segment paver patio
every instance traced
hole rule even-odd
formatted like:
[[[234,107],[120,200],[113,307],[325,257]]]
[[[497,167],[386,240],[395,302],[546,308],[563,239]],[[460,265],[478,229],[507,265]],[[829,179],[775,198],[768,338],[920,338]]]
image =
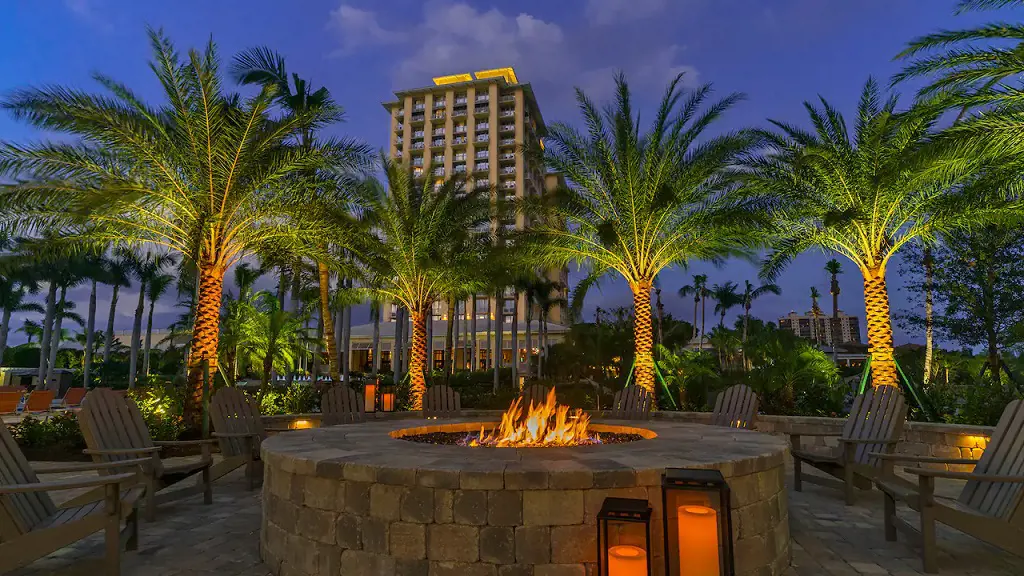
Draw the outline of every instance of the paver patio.
[[[259,560],[259,531],[261,511],[260,491],[247,491],[243,475],[238,470],[215,484],[213,506],[204,506],[198,497],[162,507],[157,522],[141,526],[139,550],[124,555],[124,574],[143,576],[211,575],[226,576],[263,576],[269,573]],[[881,522],[881,494],[876,491],[861,494],[857,506],[845,507],[838,493],[809,485],[802,494],[789,490],[790,520],[793,542],[793,566],[786,572],[787,576],[915,576],[921,574],[919,559],[915,551],[904,542],[885,542]],[[948,576],[1018,576],[1024,574],[1024,561],[965,535],[940,526],[939,536],[941,574]],[[82,558],[99,558],[102,554],[102,536],[97,535],[38,561],[17,572],[16,576],[95,574],[95,565],[82,565]],[[940,484],[940,494],[957,494],[960,487],[954,483]],[[55,479],[56,475],[44,475],[43,479]]]

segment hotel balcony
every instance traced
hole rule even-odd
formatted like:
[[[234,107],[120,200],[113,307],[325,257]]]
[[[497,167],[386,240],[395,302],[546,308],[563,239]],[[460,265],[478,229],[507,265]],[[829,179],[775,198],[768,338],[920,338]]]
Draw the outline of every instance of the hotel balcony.
[[[484,135],[480,135],[476,136],[476,142],[480,142],[481,143],[485,142],[489,142],[489,135],[485,134]]]
[[[467,137],[461,136],[459,137],[455,137],[452,142],[452,146],[466,145],[468,141]]]
[[[479,189],[482,188],[488,188],[490,185],[489,180],[485,179],[475,180],[475,188]]]
[[[514,117],[515,113],[515,111],[514,110],[506,109],[502,109],[499,114],[502,117]]]
[[[423,114],[419,114],[417,115],[413,115],[411,119],[412,124],[413,123],[423,123],[425,120],[425,115]]]
[[[500,130],[503,132],[514,132],[515,128],[515,124],[504,124],[500,126]]]
[[[476,107],[474,111],[475,115],[480,116],[489,114],[490,110],[489,107],[478,107],[480,106]]]
[[[412,137],[414,139],[422,139],[425,135],[424,131],[420,130],[418,131],[413,132]]]
[[[445,174],[445,170],[442,166],[441,168],[435,168],[431,173],[435,176],[444,176]]]
[[[445,128],[437,128],[433,130],[432,134],[435,136],[443,136],[445,133]]]
[[[515,145],[515,139],[513,138],[504,138],[500,140],[499,145],[504,146]]]
[[[397,132],[401,132],[404,128],[404,124],[400,123],[398,123],[397,125],[396,123],[395,131]]]
[[[411,148],[414,150],[421,150],[425,148],[425,144],[421,141],[420,142],[416,142],[412,144]]]
[[[516,188],[516,184],[514,180],[505,180],[501,182],[504,189],[510,189],[514,190]]]
[[[476,163],[474,167],[474,172],[478,172],[487,171],[489,170],[489,163],[485,162],[481,163]]]
[[[439,112],[432,115],[432,119],[435,120],[442,120],[446,117],[445,116],[444,112]]]
[[[452,116],[455,117],[464,117],[468,115],[467,111],[463,109],[464,110],[454,110]]]
[[[487,123],[480,123],[475,126],[475,130],[478,132],[485,132],[489,130],[489,124]]]
[[[456,174],[463,174],[467,173],[467,169],[465,165],[463,164],[461,165],[457,165],[453,167],[453,173]]]
[[[464,124],[460,126],[455,126],[453,130],[455,134],[464,134],[467,132],[467,128]]]
[[[503,152],[499,154],[499,158],[502,162],[511,161],[515,161],[516,157],[515,153],[511,152]]]
[[[481,95],[477,95],[474,100],[478,103],[489,102],[489,95],[485,94]]]
[[[433,140],[431,144],[433,148],[444,147],[445,145],[445,141],[442,137],[442,139],[437,139]]]
[[[499,101],[503,103],[514,102],[515,98],[514,94],[505,94],[507,95],[502,95],[499,100]]]
[[[514,175],[515,173],[515,168],[513,167],[505,167],[501,168],[500,173],[506,175]]]
[[[467,155],[464,153],[458,153],[453,156],[453,161],[456,162],[465,162],[467,159]]]
[[[413,111],[421,111],[425,110],[425,105],[422,103],[418,103],[413,105]]]
[[[489,151],[485,150],[480,150],[482,151],[476,151],[475,154],[475,158],[480,159],[485,159],[489,158]]]
[[[454,105],[458,106],[462,105],[466,105],[468,103],[468,99],[465,97],[457,97],[454,101]]]
[[[444,108],[446,104],[446,100],[436,100],[433,105],[435,109],[439,109]]]

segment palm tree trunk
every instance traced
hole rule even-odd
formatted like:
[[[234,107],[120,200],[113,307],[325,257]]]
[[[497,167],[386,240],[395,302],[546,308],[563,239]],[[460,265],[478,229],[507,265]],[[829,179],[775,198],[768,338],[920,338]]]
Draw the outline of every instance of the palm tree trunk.
[[[326,347],[329,365],[330,378],[335,383],[339,382],[340,374],[340,367],[337,360],[335,336],[335,329],[331,310],[330,287],[330,273],[325,263],[317,261],[320,301],[320,314],[323,327],[322,336]]]
[[[431,305],[426,315],[426,343],[427,363],[425,368],[428,375],[433,373],[434,367],[434,322],[433,305]]]
[[[503,290],[499,290],[498,295],[495,299],[495,336],[494,355],[492,363],[494,371],[493,376],[493,389],[496,393],[500,385],[500,371],[503,361],[503,330],[504,318],[503,310],[504,306],[502,298],[503,294]]]
[[[923,260],[925,276],[924,275],[925,307],[925,337],[926,337],[924,362],[923,383],[928,384],[931,379],[931,374],[934,350],[933,327],[934,320],[933,303],[933,259],[931,247],[926,245],[924,248]]]
[[[531,294],[527,293],[526,299],[525,322],[525,331],[526,365],[526,371],[525,376],[528,381],[532,376],[533,371],[532,354],[532,334],[531,329],[533,307]]]
[[[40,340],[40,349],[39,364],[37,373],[38,385],[39,389],[46,389],[47,363],[54,319],[56,309],[57,289],[57,284],[54,282],[50,282],[46,298],[43,331]]]
[[[692,339],[696,339],[698,334],[698,306],[700,301],[700,297],[694,297],[694,312],[693,319],[694,317],[693,330],[693,334]]]
[[[373,354],[371,372],[374,377],[378,374],[380,367],[380,360],[381,356],[380,349],[380,324],[381,308],[379,303],[371,303],[371,313],[373,317],[372,354]]]
[[[664,308],[661,299],[661,289],[657,288],[655,291],[656,295],[657,326],[657,342],[659,345],[663,344],[663,324]]]
[[[462,332],[461,320],[459,319],[460,307],[461,302],[458,299],[454,301],[455,322],[454,326],[453,349],[452,359],[453,363],[453,368],[452,373],[460,369],[459,353],[460,349],[465,347],[460,347],[460,336]],[[463,350],[463,361],[465,355]]]
[[[538,380],[544,378],[544,366],[546,365],[547,343],[547,310],[541,308],[540,316],[539,337],[538,335],[539,345],[539,352],[537,362],[538,366],[537,373]]]
[[[392,364],[393,378],[396,383],[400,380],[402,371],[402,352],[403,334],[405,326],[404,315],[404,308],[399,306],[396,313],[394,334],[392,350]]]
[[[746,351],[748,336],[749,313],[751,308],[750,303],[746,302],[744,306],[743,328],[742,343],[742,357],[744,372],[749,370],[747,359]]]
[[[838,299],[839,289],[837,278],[833,273],[831,281],[831,290],[833,303],[832,310],[831,330],[832,348],[832,355],[833,363],[838,366],[837,346],[840,340],[839,335]]]
[[[343,308],[342,315],[342,351],[341,372],[342,378],[346,385],[351,385],[350,373],[351,369],[351,321],[352,307],[347,305]]]
[[[12,312],[10,308],[4,308],[2,312],[2,319],[0,319],[0,366],[3,366],[3,359],[5,351],[6,350]],[[86,374],[88,374],[88,366],[86,369]]]
[[[477,335],[477,298],[474,293],[471,297],[471,303],[470,307],[471,311],[470,328],[470,345],[469,345],[471,357],[470,362],[470,370],[474,371],[478,370],[479,366]]]
[[[46,378],[46,382],[47,389],[52,381],[59,389],[59,384],[55,382],[54,375],[58,353],[60,348],[62,329],[63,314],[55,314],[54,327],[51,336],[51,340],[49,348],[49,358],[47,366]],[[61,286],[59,302],[57,309],[63,311],[66,303],[66,287]],[[54,392],[58,391],[55,387]]]
[[[146,286],[144,281],[139,284],[139,298],[133,322],[132,330],[128,382],[129,389],[135,388],[138,364],[141,334],[141,325],[144,308],[144,301]]]
[[[655,392],[655,381],[653,357],[653,334],[651,308],[651,282],[641,282],[633,289],[634,311],[635,364],[634,373],[634,380],[635,384],[648,390],[654,398]]]
[[[273,367],[273,358],[272,353],[268,350],[263,359],[263,363],[261,377],[261,390],[265,390],[269,384]]]
[[[218,367],[218,354],[219,324],[223,291],[223,282],[225,270],[219,265],[209,262],[199,262],[199,280],[192,339],[190,352],[188,381],[190,393],[185,406],[185,420],[198,429],[202,415],[204,395],[215,377]],[[204,381],[204,365],[208,365],[209,382]],[[264,378],[269,378],[269,372],[265,372]]]
[[[317,349],[317,345],[314,345],[310,379],[312,386],[317,386],[320,372],[321,362],[321,357],[320,350]],[[322,316],[318,319],[317,326],[317,339],[318,343],[324,341],[325,337],[324,332],[325,318],[330,322],[330,313],[326,317]],[[332,382],[337,382],[336,379],[335,381],[332,375]]]
[[[897,386],[897,378],[893,350],[893,337],[886,281],[884,269],[863,270],[869,352],[871,360],[871,372],[872,386],[876,388],[883,386]]]
[[[487,305],[488,309],[486,314],[485,345],[484,349],[485,355],[483,369],[493,368],[492,328],[494,320],[494,316],[493,305],[490,298],[487,298]]]
[[[453,335],[455,320],[454,300],[449,300],[447,304],[447,321],[445,341],[444,367],[445,373],[445,381],[448,381],[450,374],[452,373],[454,348]]]
[[[83,387],[88,388],[91,383],[91,371],[93,359],[93,353],[95,333],[96,306],[98,283],[97,279],[92,279],[88,308],[88,312],[86,330],[86,343],[84,353],[83,380]],[[2,363],[3,349],[0,343],[0,363]],[[6,334],[2,334],[0,337],[6,340]]]
[[[150,373],[150,359],[152,336],[153,317],[155,305],[155,300],[151,300],[149,306],[143,352],[143,374],[148,377]]]
[[[699,346],[699,350],[703,352],[703,346],[705,334],[706,322],[706,302],[707,298],[703,296],[701,298],[702,305],[701,316],[701,324]]]
[[[519,293],[514,291],[513,302],[513,307],[511,329],[511,385],[518,390],[519,387],[518,371],[519,361],[518,319]]]
[[[104,371],[102,379],[106,385],[108,377],[107,374],[108,370],[106,367],[110,359],[114,337],[114,325],[120,285],[114,283],[112,291],[111,300],[107,323],[103,357]]]
[[[426,319],[430,312],[429,306],[425,306],[412,312],[412,348],[410,352],[410,384],[411,410],[423,410],[423,396],[426,391],[426,383],[424,370],[426,358]]]

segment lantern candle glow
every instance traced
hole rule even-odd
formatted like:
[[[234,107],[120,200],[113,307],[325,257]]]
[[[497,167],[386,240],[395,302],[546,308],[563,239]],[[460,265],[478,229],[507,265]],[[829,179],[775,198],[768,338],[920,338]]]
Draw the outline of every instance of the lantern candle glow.
[[[368,383],[364,387],[364,412],[375,412],[376,408],[376,385]]]
[[[597,518],[598,571],[596,576],[651,576],[651,547],[650,532],[651,508],[646,500],[609,497],[605,499]]]
[[[718,516],[715,509],[704,506],[683,505],[677,508],[678,522],[678,542],[680,551],[686,551],[686,560],[680,567],[680,576],[719,576],[720,570],[718,535]]]
[[[628,545],[611,546],[608,551],[608,576],[648,576],[647,561],[647,552],[640,547]]]
[[[382,412],[392,412],[394,409],[395,393],[382,393]]]
[[[717,470],[699,469],[667,469],[663,477],[662,508],[665,512],[664,516],[665,572],[666,576],[734,576],[730,498],[730,490],[721,473]]]

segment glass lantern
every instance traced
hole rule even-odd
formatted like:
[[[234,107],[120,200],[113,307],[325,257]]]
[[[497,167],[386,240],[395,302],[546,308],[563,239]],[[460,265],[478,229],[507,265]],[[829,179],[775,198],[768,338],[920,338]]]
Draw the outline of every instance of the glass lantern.
[[[364,386],[364,412],[371,413],[376,411],[377,400],[376,396],[377,394],[378,384],[374,383],[366,383]]]
[[[687,469],[667,469],[663,477],[663,506],[666,576],[734,576],[734,569],[729,488],[719,470]]]
[[[597,518],[598,576],[650,576],[652,564],[650,530],[651,509],[646,500],[609,497],[605,499]]]

